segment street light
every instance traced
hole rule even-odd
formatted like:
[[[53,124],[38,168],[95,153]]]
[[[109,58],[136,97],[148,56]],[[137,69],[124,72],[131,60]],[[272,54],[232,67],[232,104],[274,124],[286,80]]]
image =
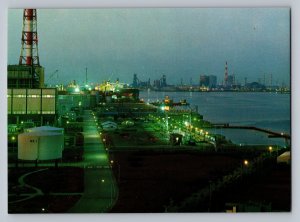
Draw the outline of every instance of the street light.
[[[273,150],[272,146],[269,146],[268,149],[270,153],[270,156],[272,154],[272,150]]]
[[[204,141],[206,141],[206,140],[208,133],[206,130],[204,137]]]
[[[244,160],[243,164],[244,162],[244,166],[248,166],[249,163],[248,160]]]
[[[273,146],[268,146],[270,147],[268,148],[271,153],[273,148],[271,147]]]
[[[12,142],[13,140],[12,144],[13,148],[13,154],[14,152],[14,148],[16,137],[14,136],[12,136]]]

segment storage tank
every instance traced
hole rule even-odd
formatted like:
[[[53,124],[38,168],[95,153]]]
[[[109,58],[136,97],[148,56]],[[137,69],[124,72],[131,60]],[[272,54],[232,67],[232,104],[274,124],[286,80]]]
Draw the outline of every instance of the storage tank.
[[[64,130],[63,128],[59,128],[50,126],[42,126],[40,127],[29,128],[24,131],[26,132],[48,132],[59,133],[63,136],[61,137],[60,138],[61,141],[60,141],[63,145],[62,149],[64,149]]]
[[[25,160],[52,160],[62,158],[62,153],[64,141],[63,134],[59,132],[39,131],[35,132],[31,132],[23,133],[18,135],[18,159]]]

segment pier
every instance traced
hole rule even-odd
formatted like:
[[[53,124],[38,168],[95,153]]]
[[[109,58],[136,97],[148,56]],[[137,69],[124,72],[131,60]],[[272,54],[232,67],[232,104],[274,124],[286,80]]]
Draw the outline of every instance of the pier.
[[[268,129],[259,128],[254,126],[230,126],[230,124],[228,123],[212,123],[212,127],[213,126],[216,128],[224,128],[237,129],[241,129],[254,130],[262,132],[269,134],[269,136],[267,137],[274,138],[283,138],[287,140],[290,140],[291,138],[292,137],[288,134],[281,132],[280,133],[278,132],[272,131]]]

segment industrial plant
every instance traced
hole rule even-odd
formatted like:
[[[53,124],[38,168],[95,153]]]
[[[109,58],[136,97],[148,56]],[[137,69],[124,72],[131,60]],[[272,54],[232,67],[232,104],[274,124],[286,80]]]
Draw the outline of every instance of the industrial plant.
[[[225,60],[224,79],[218,82],[216,74],[199,74],[195,83],[186,84],[182,82],[176,85],[170,83],[171,75],[161,72],[158,79],[139,79],[138,73],[133,73],[132,83],[123,83],[117,78],[95,83],[88,82],[88,67],[84,67],[86,71],[85,84],[80,84],[76,78],[69,80],[69,84],[50,84],[44,80],[57,75],[58,71],[47,73],[39,56],[37,21],[37,9],[23,9],[23,28],[21,34],[21,53],[17,64],[8,64],[7,69],[8,87],[7,91],[8,119],[8,213],[97,213],[110,212],[114,213],[187,212],[282,212],[291,210],[291,141],[291,136],[287,133],[255,126],[208,121],[206,117],[209,113],[201,113],[208,100],[200,103],[202,107],[191,103],[190,100],[168,95],[169,92],[194,92],[208,94],[207,92],[275,92],[288,93],[288,90],[278,87],[268,87],[262,83],[237,83],[235,74],[228,69],[229,64]],[[249,130],[265,137],[281,140],[281,145],[270,142],[263,144],[236,143],[222,133],[227,130]],[[164,92],[163,98],[151,99],[140,94],[153,92]],[[274,188],[271,183],[278,184]]]

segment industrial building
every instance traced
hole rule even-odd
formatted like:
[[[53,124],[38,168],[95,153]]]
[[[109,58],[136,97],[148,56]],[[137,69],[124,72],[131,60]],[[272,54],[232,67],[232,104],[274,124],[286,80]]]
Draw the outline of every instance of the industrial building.
[[[211,88],[216,88],[217,84],[217,77],[214,75],[200,75],[200,88],[204,87],[206,88],[213,89]]]
[[[200,75],[200,87],[208,87],[209,85],[209,76],[205,75]]]
[[[8,100],[8,120],[9,124],[19,124],[23,122],[29,122],[27,121],[33,122],[37,125],[42,125],[48,123],[54,123],[56,114],[56,98],[57,96],[56,89],[48,88],[41,89],[8,89],[7,102]]]
[[[217,84],[217,76],[213,75],[210,75],[209,78],[209,87],[212,88],[216,88]]]
[[[53,124],[56,119],[56,103],[57,93],[55,88],[44,88],[44,68],[40,65],[38,51],[37,19],[36,9],[24,9],[23,18],[23,26],[21,42],[21,52],[18,65],[8,65],[7,69],[8,85],[7,97],[8,107],[8,124],[19,124],[29,122],[35,123],[33,125]]]
[[[91,96],[95,96],[97,104],[99,102],[123,102],[128,101],[126,102],[133,101],[131,102],[140,100],[139,99],[139,90],[135,88],[128,88],[127,84],[116,82],[115,83],[108,81],[107,81],[95,87],[95,91],[91,91]]]
[[[147,81],[141,81],[137,76],[137,74],[134,74],[133,78],[133,82],[132,82],[131,86],[135,88],[144,89],[150,88],[159,89],[167,88],[169,85],[167,83],[166,75],[163,74],[161,78],[159,79],[153,80],[153,85],[151,85],[150,77]]]
[[[160,79],[154,80],[153,85],[154,88],[159,88],[157,89],[163,88],[168,86],[166,78],[166,75],[163,75]]]
[[[7,70],[8,84],[8,88],[43,88],[44,86],[44,68],[40,66],[35,67],[31,66],[21,65],[8,65]]]
[[[137,88],[150,88],[151,86],[150,79],[149,77],[148,81],[140,81],[138,77],[137,78],[137,74],[134,74],[132,85],[132,87]]]

